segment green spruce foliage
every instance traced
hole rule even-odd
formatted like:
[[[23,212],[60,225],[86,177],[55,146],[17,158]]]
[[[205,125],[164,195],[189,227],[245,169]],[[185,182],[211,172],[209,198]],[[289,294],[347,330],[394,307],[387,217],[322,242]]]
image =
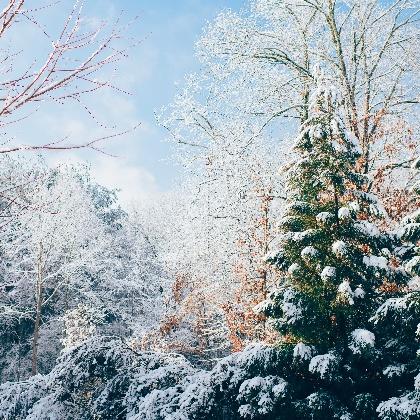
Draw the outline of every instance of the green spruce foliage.
[[[309,117],[302,127],[295,144],[295,150],[298,157],[287,169],[288,191],[288,204],[281,226],[278,250],[269,256],[269,260],[278,267],[283,275],[278,288],[264,305],[264,310],[283,337],[281,348],[295,346],[288,380],[294,382],[296,391],[295,410],[296,418],[338,418],[371,419],[377,417],[376,408],[379,402],[387,399],[396,392],[396,386],[412,384],[416,365],[412,348],[416,341],[413,327],[403,331],[406,344],[398,342],[395,329],[389,337],[384,337],[394,326],[389,319],[386,329],[380,321],[381,315],[394,300],[407,299],[406,291],[413,272],[403,268],[401,259],[393,251],[401,248],[401,235],[381,231],[378,227],[381,218],[387,217],[377,198],[369,192],[370,178],[359,171],[361,151],[353,136],[345,131],[339,95],[320,74],[310,104]],[[400,361],[394,360],[398,351],[402,351],[401,363],[410,359],[412,363],[402,372],[397,372]],[[414,232],[412,222],[406,231]],[[395,367],[390,366],[393,360],[397,363]],[[412,259],[405,267],[413,265]]]
[[[399,247],[395,250],[402,261],[404,269],[412,278],[401,296],[387,299],[377,310],[373,320],[380,335],[381,353],[387,365],[383,371],[384,376],[383,385],[394,391],[393,396],[387,400],[383,401],[378,408],[381,418],[388,419],[420,419],[420,352],[419,348],[420,328],[420,251],[419,247],[420,235],[420,210],[417,210],[403,219],[397,234],[402,241]],[[412,187],[412,197],[415,203],[420,197],[420,185],[418,181]],[[413,163],[413,169],[420,171],[420,157]],[[417,335],[417,340],[412,339]]]

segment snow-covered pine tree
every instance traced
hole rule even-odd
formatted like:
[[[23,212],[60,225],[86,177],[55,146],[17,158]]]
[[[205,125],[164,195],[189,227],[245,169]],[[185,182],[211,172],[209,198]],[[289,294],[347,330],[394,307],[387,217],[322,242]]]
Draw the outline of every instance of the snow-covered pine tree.
[[[376,197],[368,192],[369,178],[359,171],[361,150],[353,136],[344,129],[341,99],[339,94],[318,69],[314,72],[317,76],[317,85],[310,102],[308,119],[302,126],[295,144],[298,159],[287,168],[287,194],[289,203],[280,224],[279,248],[268,258],[283,274],[278,288],[261,307],[272,319],[273,325],[283,334],[282,351],[293,347],[293,362],[286,379],[295,387],[295,414],[297,418],[345,418],[374,419],[377,405],[384,397],[383,377],[380,356],[375,348],[376,339],[370,319],[378,306],[388,297],[398,297],[409,278],[396,262],[391,253],[394,243],[393,235],[380,232],[375,222],[385,214]]]
[[[396,250],[402,260],[405,271],[413,277],[400,297],[387,299],[378,309],[373,319],[376,328],[380,334],[381,341],[377,344],[382,346],[381,352],[384,356],[384,360],[388,365],[384,368],[383,373],[386,377],[384,385],[398,390],[397,394],[382,403],[377,407],[381,418],[389,420],[394,419],[420,419],[420,351],[419,347],[420,329],[420,252],[419,246],[420,236],[420,208],[403,219],[397,234],[401,239],[402,243]],[[420,182],[418,181],[411,187],[412,199],[418,202],[420,198]],[[413,169],[420,171],[420,158],[417,158],[413,165]]]
[[[417,245],[420,240],[420,209],[417,210],[404,218],[401,222],[400,236],[402,240],[409,243],[408,252],[403,253],[406,261],[405,268],[412,276],[420,276],[420,250]],[[420,201],[420,180],[417,179],[411,189],[413,197],[413,200]],[[420,174],[420,156],[414,162],[412,166],[414,170],[418,171]]]

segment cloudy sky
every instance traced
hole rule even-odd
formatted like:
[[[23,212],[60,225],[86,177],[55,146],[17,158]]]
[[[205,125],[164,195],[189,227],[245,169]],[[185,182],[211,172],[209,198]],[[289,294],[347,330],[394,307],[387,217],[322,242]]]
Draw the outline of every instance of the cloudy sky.
[[[47,159],[52,163],[67,161],[88,161],[98,181],[111,187],[121,188],[120,198],[125,202],[149,199],[160,192],[169,190],[179,177],[180,172],[170,160],[171,148],[164,140],[167,134],[155,122],[155,112],[170,102],[176,92],[182,85],[184,75],[198,69],[199,64],[194,55],[194,45],[207,22],[212,20],[221,10],[228,8],[237,10],[243,6],[243,0],[86,0],[84,15],[93,21],[100,19],[112,19],[122,12],[124,22],[136,16],[140,16],[130,28],[127,34],[141,40],[141,44],[131,51],[129,59],[122,63],[116,78],[116,84],[129,91],[132,95],[117,95],[112,92],[104,92],[89,99],[89,106],[95,110],[98,121],[110,126],[115,125],[120,129],[125,129],[141,121],[141,126],[135,132],[117,140],[107,143],[105,149],[119,157],[113,158],[97,153],[84,151],[48,154]],[[73,142],[82,142],[102,133],[99,126],[92,123],[91,118],[74,103],[61,107],[44,105],[31,120],[14,128],[13,137],[20,143],[42,143],[49,140],[69,135]],[[48,54],[50,44],[37,33],[38,29],[20,30],[13,40],[13,44],[27,50],[35,56]],[[58,32],[66,15],[71,8],[73,0],[62,0],[58,5],[39,15],[42,24],[53,38]]]

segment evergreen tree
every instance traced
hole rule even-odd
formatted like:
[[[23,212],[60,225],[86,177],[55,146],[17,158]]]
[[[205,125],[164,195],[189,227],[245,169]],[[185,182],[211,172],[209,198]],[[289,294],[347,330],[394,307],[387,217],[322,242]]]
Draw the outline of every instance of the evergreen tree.
[[[383,370],[384,357],[374,345],[379,338],[370,319],[378,306],[388,298],[398,298],[410,278],[391,252],[399,240],[395,236],[379,230],[376,222],[386,215],[376,197],[368,192],[369,178],[359,170],[364,164],[360,161],[361,151],[355,139],[345,131],[339,94],[317,70],[317,86],[311,98],[308,119],[303,125],[295,144],[298,159],[287,168],[288,205],[281,223],[279,249],[268,258],[283,274],[278,288],[262,306],[283,337],[282,350],[294,346],[290,372],[286,374],[296,387],[295,413],[298,418],[347,418],[368,419],[375,418],[376,405],[393,390],[385,385]]]
[[[420,209],[417,210],[403,219],[401,223],[401,228],[399,234],[402,240],[406,242],[406,247],[401,249],[407,252],[403,252],[403,257],[406,261],[405,266],[406,271],[410,273],[413,276],[420,276],[420,250],[417,245],[420,240]],[[414,184],[411,189],[413,195],[413,199],[419,201],[420,199],[420,182],[418,179]],[[420,172],[420,157],[418,157],[412,165],[413,169]]]
[[[402,261],[405,271],[411,275],[412,279],[403,290],[403,296],[388,299],[380,306],[372,320],[375,322],[375,326],[381,333],[381,348],[384,360],[388,364],[383,371],[385,377],[384,384],[399,391],[396,395],[381,403],[377,409],[382,419],[420,419],[420,353],[418,340],[420,336],[420,252],[419,246],[420,236],[420,208],[403,219],[399,230],[397,234],[402,242],[396,250]],[[417,201],[420,197],[420,184],[418,180],[412,187],[413,199]],[[420,170],[420,157],[413,163],[413,169]],[[417,340],[413,339],[417,336]]]

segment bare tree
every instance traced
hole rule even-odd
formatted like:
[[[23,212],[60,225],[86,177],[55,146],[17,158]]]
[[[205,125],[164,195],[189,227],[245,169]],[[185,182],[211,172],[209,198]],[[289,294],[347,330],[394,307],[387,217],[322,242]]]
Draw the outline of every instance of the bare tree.
[[[128,49],[132,46],[120,42],[127,27],[121,26],[119,20],[112,24],[101,23],[93,27],[85,24],[82,14],[83,0],[76,0],[71,11],[64,22],[61,31],[54,40],[40,24],[39,14],[56,5],[52,3],[30,9],[25,0],[9,0],[0,15],[0,57],[2,65],[0,71],[1,76],[0,89],[0,128],[7,134],[8,127],[24,120],[32,114],[45,102],[60,103],[74,101],[88,112],[91,117],[95,119],[94,113],[84,102],[84,96],[96,93],[100,90],[106,88],[124,92],[112,83],[110,77],[104,71],[112,65],[116,65],[127,56]],[[50,51],[45,58],[39,57],[21,68],[17,63],[17,58],[25,57],[26,50],[20,51],[7,48],[7,34],[13,36],[14,30],[18,30],[23,25],[35,25],[39,30],[39,39],[31,39],[31,44],[42,42],[45,38],[51,44]],[[23,150],[63,150],[83,147],[98,150],[99,143],[103,140],[125,134],[128,130],[115,132],[77,144],[70,143],[67,138],[51,139],[40,144],[22,145],[12,145],[9,138],[4,139],[0,154]]]

